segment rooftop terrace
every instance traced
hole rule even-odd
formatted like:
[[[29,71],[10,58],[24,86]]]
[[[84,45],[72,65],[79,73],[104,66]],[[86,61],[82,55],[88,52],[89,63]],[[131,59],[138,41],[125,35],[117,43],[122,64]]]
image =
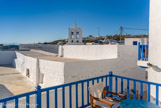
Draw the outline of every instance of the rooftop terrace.
[[[33,51],[17,51],[20,53],[26,56],[32,57],[40,59],[48,60],[53,61],[66,62],[71,62],[82,61],[86,61],[88,60],[80,59],[75,59],[69,58],[59,57],[55,54],[50,54],[50,55],[39,52]]]
[[[6,65],[4,66],[0,66],[0,89],[1,93],[0,94],[0,98],[2,98],[10,96],[19,94],[31,91],[35,89],[33,84],[26,78],[22,76],[23,75],[16,70],[16,69],[11,67],[11,66]]]

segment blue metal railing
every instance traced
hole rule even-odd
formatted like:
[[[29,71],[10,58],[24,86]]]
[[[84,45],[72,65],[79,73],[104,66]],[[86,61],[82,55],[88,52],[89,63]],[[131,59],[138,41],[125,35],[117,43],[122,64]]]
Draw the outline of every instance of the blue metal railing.
[[[140,43],[139,41],[138,48],[138,60],[146,60],[147,62],[148,58],[148,52],[149,48],[148,45],[140,45]]]
[[[42,108],[45,106],[45,108],[82,108],[86,107],[90,105],[88,87],[94,85],[98,83],[103,82],[105,87],[109,86],[109,91],[111,91],[117,93],[123,93],[128,97],[126,98],[134,98],[143,99],[143,97],[146,97],[143,93],[145,91],[147,91],[147,97],[147,101],[151,102],[151,88],[156,89],[155,103],[158,105],[159,105],[159,87],[161,87],[161,84],[156,83],[152,82],[125,77],[117,75],[113,75],[112,72],[109,72],[109,75],[106,75],[98,77],[88,79],[70,83],[60,85],[46,88],[41,89],[41,87],[39,86],[37,86],[35,91],[30,92],[1,99],[0,100],[0,104],[2,104],[2,108],[7,108],[6,106],[11,100],[14,104],[13,108],[22,108],[18,105],[20,104],[19,101],[20,99],[25,97],[26,108],[31,108],[30,104],[31,100],[30,102],[31,95],[34,95],[35,97],[35,108]],[[137,92],[135,92],[139,90],[140,91],[140,95],[141,96],[137,97]],[[131,87],[133,92],[132,97],[130,96]],[[45,105],[43,105],[42,104],[45,100]],[[51,102],[54,102],[53,106],[52,104],[51,106]],[[125,90],[126,89],[127,89],[126,93],[124,92]],[[51,98],[51,97],[54,97],[52,101]],[[51,95],[52,92],[55,95]],[[44,98],[43,94],[46,94]],[[146,87],[146,88],[143,87],[147,86]]]
[[[92,85],[96,84],[100,82],[104,82],[104,83],[107,88],[108,84],[108,79],[109,75],[103,75],[105,76],[101,76],[84,80],[82,80],[70,83],[60,85],[46,88],[41,89],[41,87],[39,86],[37,86],[35,91],[30,92],[22,94],[9,97],[1,99],[0,98],[0,103],[2,106],[2,108],[6,108],[7,104],[7,102],[11,102],[10,101],[14,104],[14,107],[12,108],[22,108],[20,107],[19,106],[19,99],[26,97],[25,101],[26,103],[26,108],[30,108],[30,99],[31,95],[35,95],[35,108],[41,108],[42,106],[42,94],[46,93],[46,108],[50,108],[50,102],[54,102],[54,106],[51,107],[54,108],[60,108],[58,103],[61,103],[62,108],[66,108],[66,102],[68,99],[69,104],[68,108],[83,108],[90,105],[89,97],[89,93],[88,88],[91,84]],[[50,94],[52,90],[54,94],[54,100],[50,100],[51,95]],[[61,90],[61,100],[59,99],[60,97],[58,94]],[[81,100],[81,104],[80,106],[79,100]],[[68,93],[64,91],[66,91],[67,89]],[[68,97],[65,96],[68,94]],[[85,99],[86,97],[86,101],[85,103]],[[82,87],[81,88],[81,89],[78,88]],[[78,94],[82,93],[81,94],[81,95]],[[73,94],[74,93],[76,94]],[[73,98],[75,99],[72,99]]]
[[[156,93],[156,96],[153,98],[155,98],[155,102],[158,106],[159,102],[159,87],[161,87],[161,84],[147,81],[135,79],[121,76],[116,75],[112,75],[113,79],[114,77],[116,82],[116,79],[120,78],[123,82],[124,79],[127,83],[127,87],[126,85],[127,91],[127,95],[126,93],[127,97],[127,98],[131,98],[129,97],[130,91],[130,82],[129,84],[130,80],[133,84],[133,98],[136,98],[136,92],[137,94],[136,89],[136,84],[137,82],[139,86],[140,84],[139,89],[140,89],[139,92],[140,90],[140,95],[139,99],[141,99],[142,101],[143,97],[143,86],[146,85],[147,87],[147,101],[149,101],[150,103],[151,99],[150,101],[151,97],[150,99],[151,95],[151,89],[152,85],[154,90],[155,88]],[[123,88],[121,85],[121,90]],[[121,93],[123,93],[122,90]],[[122,81],[121,83],[123,83]],[[117,86],[116,84],[115,86]],[[115,92],[117,92],[116,90]]]

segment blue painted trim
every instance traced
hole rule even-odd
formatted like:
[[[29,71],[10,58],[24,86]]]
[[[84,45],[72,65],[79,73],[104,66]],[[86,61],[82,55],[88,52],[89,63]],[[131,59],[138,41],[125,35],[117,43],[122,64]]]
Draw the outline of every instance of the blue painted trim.
[[[141,81],[140,86],[140,98],[142,101],[143,97],[143,83]]]
[[[123,94],[123,78],[121,78],[121,94]]]
[[[55,90],[55,108],[58,108],[58,104],[57,91],[57,87]]]
[[[141,55],[140,50],[140,41],[138,44],[138,60],[140,60],[140,53]]]
[[[15,101],[15,108],[18,108],[19,104],[18,106],[18,98],[16,98]]]
[[[118,87],[117,82],[117,78],[115,78],[115,93],[117,93],[117,85]]]
[[[2,107],[2,108],[6,108],[7,103],[5,102],[3,102]]]
[[[129,80],[127,78],[127,99],[129,99],[130,88],[129,85]]]
[[[63,87],[62,90],[62,107],[65,108],[65,87]]]
[[[159,105],[159,88],[156,84],[156,105]]]
[[[107,79],[108,81],[107,77],[105,77],[105,81],[106,89],[107,91]]]
[[[29,108],[29,103],[30,105],[29,101],[30,99],[28,94],[26,97],[26,108]]]
[[[124,79],[126,82],[127,80],[127,98],[129,98],[130,89],[130,84],[129,82],[133,81],[133,89],[135,94],[133,96],[135,99],[136,95],[136,83],[139,83],[140,85],[140,99],[143,99],[143,84],[148,85],[148,101],[150,101],[150,86],[154,85],[155,87],[156,85],[156,103],[158,106],[159,102],[159,87],[161,87],[161,84],[147,81],[135,79],[127,77],[125,77],[117,75],[113,75],[112,72],[109,72],[109,75],[102,76],[88,79],[74,82],[60,85],[52,87],[44,88],[42,90],[40,86],[37,86],[35,91],[30,92],[22,94],[9,97],[1,99],[0,98],[0,103],[3,103],[2,108],[6,108],[6,106],[5,104],[9,101],[15,100],[15,104],[19,105],[18,104],[18,99],[24,97],[26,97],[26,103],[29,103],[30,99],[29,97],[32,95],[33,95],[37,96],[34,98],[36,99],[35,104],[37,104],[36,108],[41,108],[41,96],[42,92],[46,92],[47,94],[46,98],[47,108],[49,108],[49,102],[50,90],[55,90],[55,108],[58,108],[58,91],[57,91],[59,88],[62,89],[62,103],[61,103],[63,108],[65,108],[65,90],[68,86],[69,88],[69,107],[72,108],[72,104],[73,104],[77,105],[74,107],[79,108],[83,108],[90,105],[89,98],[89,90],[88,92],[89,83],[91,83],[91,81],[94,85],[94,80],[102,79],[100,81],[104,81],[107,88],[107,80],[109,80],[109,89],[112,91],[112,85],[113,87],[112,78],[115,78],[115,92],[118,92],[117,87],[118,83],[117,83],[120,78],[121,80],[121,92],[123,92]],[[82,86],[80,86],[82,91],[82,105],[78,106],[78,85],[79,85],[82,84]],[[76,99],[72,101],[72,95],[73,91],[72,90],[72,86],[75,87],[75,93]],[[84,99],[85,97],[85,92],[87,92],[87,100],[86,103]],[[86,89],[84,89],[84,86],[88,88]],[[86,86],[83,84],[87,83],[87,85]],[[15,106],[15,108],[18,108],[18,106]],[[25,107],[29,108],[29,106],[27,106]],[[105,77],[105,81],[104,79]],[[108,78],[109,76],[109,79]]]
[[[69,88],[69,108],[72,108],[72,85],[70,85]]]
[[[120,76],[118,75],[113,75],[113,77],[122,78],[128,80],[139,82],[145,83],[148,84],[161,86],[161,84],[160,83],[156,83],[142,80],[132,78]]]
[[[41,86],[37,85],[39,86],[36,86],[36,99],[35,97],[36,101],[35,100],[36,103],[36,108],[41,108]]]
[[[94,85],[94,80],[92,80],[92,85]]]
[[[136,81],[133,81],[133,93],[134,91],[133,95],[133,99],[136,99]]]
[[[103,82],[103,80],[105,79],[101,78],[101,82]]]
[[[112,77],[113,73],[111,72],[109,72],[109,91],[112,92]]]
[[[148,67],[140,66],[139,67],[144,69],[148,69]]]
[[[84,106],[84,82],[82,82],[82,106]]]
[[[88,91],[89,85],[89,81],[87,81],[87,104],[91,103],[89,101],[89,89]]]
[[[138,58],[139,62],[141,60],[148,60],[148,52],[147,52],[149,48],[149,45],[140,45],[140,43],[139,41],[138,48]]]
[[[99,78],[97,78],[97,83],[99,83]]]
[[[76,95],[75,93],[76,99],[76,105],[75,103],[76,107],[77,108],[78,108],[78,84],[75,84],[75,89],[76,93],[75,91]]]
[[[150,88],[150,84],[148,82],[148,100],[150,103],[150,90],[151,92]]]
[[[36,91],[33,91],[29,92],[21,94],[8,97],[0,99],[0,103],[7,101],[9,101],[13,100],[17,98],[21,98],[26,96],[27,95],[32,95],[36,94]]]
[[[51,107],[49,106],[50,100],[49,93],[50,93],[48,89],[46,92],[46,98],[47,108]]]

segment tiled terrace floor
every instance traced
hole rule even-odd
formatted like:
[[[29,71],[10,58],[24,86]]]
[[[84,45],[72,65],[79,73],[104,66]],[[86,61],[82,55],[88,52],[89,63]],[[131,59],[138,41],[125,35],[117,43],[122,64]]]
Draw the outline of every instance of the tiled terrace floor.
[[[9,96],[18,94],[23,93],[34,90],[35,88],[35,86],[26,78],[21,75],[16,69],[11,67],[12,66],[0,66],[0,98],[7,97]]]

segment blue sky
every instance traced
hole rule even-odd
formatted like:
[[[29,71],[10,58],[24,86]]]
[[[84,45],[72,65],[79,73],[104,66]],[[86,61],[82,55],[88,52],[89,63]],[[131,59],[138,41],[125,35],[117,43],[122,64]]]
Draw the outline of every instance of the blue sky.
[[[137,28],[143,28],[148,29],[149,23],[149,0],[0,0],[0,43],[10,44],[15,43],[15,44],[20,43],[46,42],[48,42],[59,39],[66,39],[68,34],[68,27],[73,27],[73,23],[77,23],[78,27],[83,28],[83,36],[93,35],[96,36],[98,31],[98,27],[100,27],[101,35],[115,34],[119,34],[119,26]],[[146,31],[135,31],[125,30],[124,34],[125,33],[134,34],[143,34],[148,32]]]

